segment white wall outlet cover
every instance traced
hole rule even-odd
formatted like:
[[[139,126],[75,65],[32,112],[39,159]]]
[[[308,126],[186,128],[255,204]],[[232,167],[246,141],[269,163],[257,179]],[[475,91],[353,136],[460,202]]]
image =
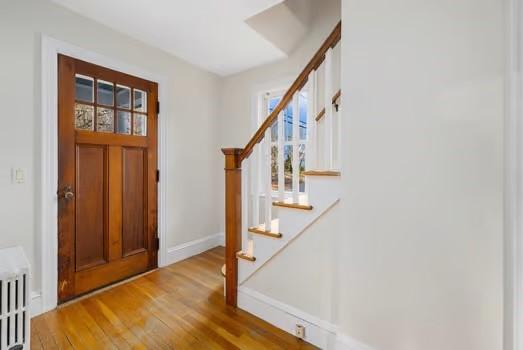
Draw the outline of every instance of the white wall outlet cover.
[[[301,338],[299,339],[304,339],[305,337],[305,326],[300,324],[296,324],[296,328],[295,333],[296,337]]]

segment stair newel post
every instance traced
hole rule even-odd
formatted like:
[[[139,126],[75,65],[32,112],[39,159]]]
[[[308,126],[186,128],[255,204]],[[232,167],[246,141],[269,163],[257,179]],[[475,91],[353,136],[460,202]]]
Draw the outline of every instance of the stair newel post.
[[[225,148],[221,150],[225,156],[225,214],[226,218],[225,227],[225,252],[226,274],[226,304],[236,307],[237,303],[238,269],[238,262],[236,257],[236,253],[241,250],[242,240],[242,188],[241,161],[240,156],[243,149],[233,148]]]

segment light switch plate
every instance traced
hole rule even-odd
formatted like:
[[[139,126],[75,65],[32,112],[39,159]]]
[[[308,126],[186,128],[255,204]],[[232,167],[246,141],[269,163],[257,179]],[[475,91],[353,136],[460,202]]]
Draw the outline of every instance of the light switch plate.
[[[12,171],[12,182],[15,184],[21,184],[25,183],[25,173],[24,169],[20,168],[13,168]]]

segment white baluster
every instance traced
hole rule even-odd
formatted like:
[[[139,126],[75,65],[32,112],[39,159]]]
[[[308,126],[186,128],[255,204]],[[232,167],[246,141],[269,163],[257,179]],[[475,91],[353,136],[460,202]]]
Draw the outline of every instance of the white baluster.
[[[292,186],[293,190],[292,194],[293,202],[298,204],[299,200],[299,177],[300,173],[299,164],[299,144],[300,140],[299,129],[299,92],[296,92],[293,97],[292,104],[293,128],[293,149],[292,156],[293,154],[292,163]]]
[[[337,140],[336,151],[337,155],[336,168],[341,170],[342,148],[341,142],[342,140],[342,110],[341,106],[342,102],[342,97],[341,94],[336,103],[338,107],[336,113],[337,122],[336,126],[337,128],[336,132],[337,136]],[[335,48],[336,50],[336,68],[334,74],[335,77],[341,77],[341,42],[339,42]],[[339,90],[341,92],[341,81],[337,79],[337,84],[336,86]]]
[[[254,242],[252,238],[252,237],[248,240],[247,244],[246,255],[251,257],[254,256]]]
[[[341,140],[342,142],[342,118],[341,99],[342,97],[340,96],[337,101],[338,107],[338,111],[336,112],[337,120],[337,151],[337,161],[336,165],[337,169],[341,169],[342,149]]]
[[[264,154],[263,155],[264,149],[263,143],[260,143],[254,146],[253,159],[254,165],[252,169],[253,175],[253,190],[254,194],[253,199],[253,226],[257,226],[261,224],[260,213],[260,193],[264,190],[262,186],[262,174]],[[267,115],[267,94],[261,94],[258,96],[257,121],[257,128],[260,125]]]
[[[242,206],[241,210],[242,218],[241,232],[242,240],[241,245],[243,250],[250,237],[250,233],[248,232],[249,218],[249,201],[250,195],[248,190],[249,186],[248,177],[249,179],[250,169],[249,162],[243,162],[241,176],[241,182]]]
[[[264,146],[265,144],[265,160],[263,166],[265,176],[264,180],[265,190],[265,231],[271,231],[272,209],[272,197],[271,158],[271,128],[269,127],[265,133]]]
[[[328,169],[332,169],[334,161],[333,158],[334,157],[333,150],[333,107],[332,103],[333,91],[333,80],[332,57],[332,47],[325,53],[325,68],[324,66],[325,71],[324,84],[325,82],[324,90],[325,120],[325,141],[324,139],[325,146],[326,158],[326,162]]]
[[[252,204],[252,218],[253,220],[252,225],[257,227],[260,223],[260,207],[259,209],[260,202],[260,198],[259,196],[260,192],[260,188],[261,162],[262,158],[261,153],[261,146],[257,144],[254,148],[254,153],[252,157],[252,164],[254,165],[251,169],[253,179],[252,182]]]
[[[307,110],[307,120],[306,155],[306,170],[312,170],[317,168],[316,157],[317,146],[316,123],[315,119],[316,103],[316,71],[314,70],[309,74],[308,81]]]
[[[285,112],[281,111],[278,116],[278,120],[277,124],[278,130],[278,183],[279,201],[283,202],[285,199],[285,189],[284,166],[284,150],[285,146],[284,131],[284,113]]]

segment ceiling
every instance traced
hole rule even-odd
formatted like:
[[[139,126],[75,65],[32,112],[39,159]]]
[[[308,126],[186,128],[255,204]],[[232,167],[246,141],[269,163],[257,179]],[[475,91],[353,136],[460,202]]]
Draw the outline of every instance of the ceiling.
[[[309,31],[311,26],[312,12],[312,0],[286,0],[245,20],[248,25],[285,53],[289,55],[299,46]]]
[[[183,59],[206,70],[225,76],[286,57],[286,53],[247,24],[245,20],[283,2],[283,0],[152,0],[51,0],[54,2],[82,15]]]

